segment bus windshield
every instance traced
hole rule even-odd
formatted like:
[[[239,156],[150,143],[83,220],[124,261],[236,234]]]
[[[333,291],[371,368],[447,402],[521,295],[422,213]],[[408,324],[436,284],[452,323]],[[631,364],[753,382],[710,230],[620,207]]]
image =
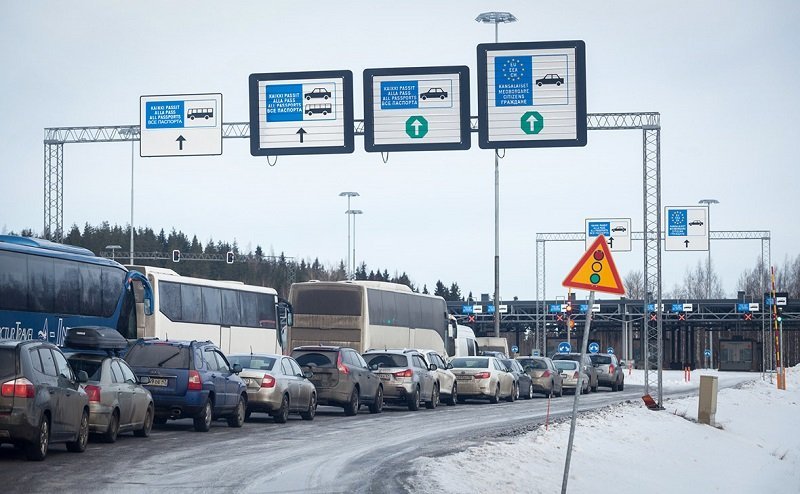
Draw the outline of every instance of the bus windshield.
[[[362,307],[361,291],[356,287],[351,288],[346,286],[333,288],[320,288],[315,290],[313,286],[306,289],[299,289],[293,301],[293,310],[295,314],[322,315],[349,316],[360,316]]]

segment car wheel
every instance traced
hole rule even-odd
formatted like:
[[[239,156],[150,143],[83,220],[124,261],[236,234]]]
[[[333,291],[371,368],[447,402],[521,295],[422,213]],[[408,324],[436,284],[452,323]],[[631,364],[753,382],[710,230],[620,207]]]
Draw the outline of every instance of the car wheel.
[[[324,96],[324,100],[328,100],[329,97],[326,95]]]
[[[560,86],[562,84],[560,82],[556,82],[556,86]]]
[[[308,407],[306,411],[300,413],[302,419],[310,421],[314,419],[316,411],[317,406],[316,397],[315,393],[311,393]]]
[[[541,84],[543,83],[539,82],[538,81],[537,86],[541,87],[543,85]]]
[[[432,393],[431,400],[426,403],[426,408],[430,409],[434,409],[438,406],[440,397],[440,393],[439,386],[435,385]]]
[[[421,98],[424,102],[427,98],[427,96],[422,96]]]
[[[370,413],[374,414],[382,412],[383,404],[383,390],[382,386],[378,386],[373,402],[369,407]]]
[[[244,423],[246,411],[246,403],[245,398],[240,395],[239,397],[239,401],[235,410],[227,419],[229,427],[238,428],[242,427]]]
[[[495,390],[495,391],[494,395],[489,398],[490,403],[495,404],[499,402],[500,396],[500,391],[499,384],[498,384]]]
[[[40,422],[37,436],[35,441],[29,444],[24,447],[24,454],[28,460],[37,461],[41,461],[45,459],[49,445],[49,438],[50,434],[49,421],[47,416],[43,415]]]
[[[416,387],[414,393],[409,397],[408,402],[408,409],[411,411],[415,411],[419,410],[420,406],[420,391],[418,387]]]
[[[209,431],[211,426],[213,409],[212,408],[212,403],[210,399],[208,399],[203,406],[202,410],[197,416],[193,418],[193,423],[195,431],[200,432],[205,432]]]
[[[289,411],[289,399],[288,395],[284,395],[282,399],[281,405],[279,409],[273,414],[273,418],[276,423],[286,423],[288,419]]]
[[[151,432],[154,420],[154,412],[153,407],[151,404],[147,409],[142,427],[139,429],[134,431],[134,435],[137,437],[149,437]]]
[[[614,392],[618,391],[619,387],[619,385],[617,381],[614,381],[611,386],[611,391]]]
[[[511,402],[517,401],[516,400],[519,395],[519,392],[518,385],[514,384],[512,387],[511,394],[506,399],[506,401]]]
[[[76,440],[65,444],[69,452],[84,452],[87,446],[89,431],[89,411],[85,409],[82,415]]]
[[[449,400],[446,402],[448,406],[455,406],[457,402],[461,402],[459,399],[457,392],[457,386],[456,382],[454,382]]]
[[[119,412],[120,411],[116,410],[112,414],[107,429],[101,436],[102,441],[108,443],[113,443],[116,441],[119,430],[120,423]]]
[[[623,391],[624,389],[624,377],[619,386],[619,391]]]
[[[309,101],[311,100],[311,96],[306,96],[306,100]]]
[[[534,394],[533,387],[532,383],[529,383],[527,394],[525,398],[529,400],[532,399]]]
[[[360,407],[359,399],[358,395],[359,391],[358,388],[354,388],[349,401],[344,408],[344,412],[346,416],[353,416],[357,414]]]

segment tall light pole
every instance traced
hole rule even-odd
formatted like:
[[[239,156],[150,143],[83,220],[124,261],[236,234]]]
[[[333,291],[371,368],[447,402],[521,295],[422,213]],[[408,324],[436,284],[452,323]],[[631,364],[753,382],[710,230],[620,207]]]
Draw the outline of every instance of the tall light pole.
[[[700,204],[704,204],[708,206],[708,217],[707,217],[709,241],[708,255],[707,276],[707,291],[706,296],[709,301],[711,298],[711,262],[710,221],[710,217],[711,205],[715,204],[719,204],[719,201],[715,199],[702,199],[697,202]],[[711,356],[709,356],[709,367],[713,369],[713,340],[711,331],[709,331],[709,350],[711,350]]]
[[[348,238],[348,244],[346,254],[347,267],[347,271],[346,275],[349,280],[351,277],[350,252],[350,220],[349,211],[351,210],[350,205],[350,201],[351,197],[355,197],[361,195],[357,192],[347,191],[349,192],[342,192],[338,195],[341,197],[347,196],[347,210],[346,214],[348,214],[347,218]]]
[[[349,210],[345,214],[352,215],[353,227],[353,239],[352,262],[353,270],[351,279],[355,279],[356,254],[356,215],[364,214],[362,210],[353,210],[347,209]]]
[[[129,138],[131,142],[131,187],[130,230],[130,264],[134,265],[134,153],[134,144],[135,138],[139,133],[139,128],[132,126],[128,128],[121,128],[119,131],[120,134]]]
[[[495,244],[494,267],[494,329],[495,337],[500,337],[500,314],[499,307],[500,303],[499,288],[499,166],[497,150],[494,150],[495,178]],[[495,30],[495,43],[498,43],[499,37],[499,23],[507,23],[516,22],[517,18],[512,14],[508,12],[485,12],[478,15],[475,19],[476,22],[494,24]]]

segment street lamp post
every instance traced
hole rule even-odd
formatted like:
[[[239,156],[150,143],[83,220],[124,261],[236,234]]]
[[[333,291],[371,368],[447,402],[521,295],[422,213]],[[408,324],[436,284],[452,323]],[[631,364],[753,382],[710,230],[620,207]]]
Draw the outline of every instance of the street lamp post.
[[[710,224],[711,226],[710,218],[711,204],[719,204],[719,201],[715,199],[702,199],[697,202],[700,204],[704,204],[708,206],[708,215],[707,219],[709,231],[708,230],[709,240],[707,274],[707,300],[711,300],[711,259]],[[709,357],[709,368],[713,368],[713,340],[711,331],[709,331],[709,350],[711,350],[711,354]]]
[[[353,219],[352,218],[353,224],[353,239],[352,262],[353,270],[351,279],[355,279],[355,272],[354,274],[356,263],[356,215],[364,214],[362,210],[353,210],[347,209],[349,210],[345,214],[352,215]]]
[[[134,265],[134,153],[134,142],[136,137],[139,133],[139,128],[132,126],[127,128],[121,128],[119,131],[120,134],[130,139],[131,143],[131,187],[130,230],[130,264]]]
[[[348,238],[348,244],[346,254],[347,267],[347,271],[346,275],[348,279],[350,279],[352,270],[351,271],[350,258],[350,216],[347,216]],[[349,214],[350,208],[350,201],[351,197],[356,197],[360,195],[358,192],[347,191],[349,192],[342,192],[338,195],[341,197],[347,197],[347,205],[348,205],[346,214]]]
[[[112,260],[115,260],[115,250],[123,248],[119,245],[115,245],[117,244],[113,245],[109,245],[105,246],[105,249],[109,250],[110,248],[112,255]]]
[[[494,316],[494,331],[495,337],[500,337],[500,313],[499,308],[500,302],[499,291],[499,166],[497,150],[494,151],[495,177],[495,201],[494,205],[495,213],[495,232],[494,279],[494,303],[495,307]],[[498,43],[499,37],[499,23],[507,23],[516,22],[517,18],[512,14],[508,12],[485,12],[478,15],[475,19],[476,22],[494,24],[495,30],[495,43]]]

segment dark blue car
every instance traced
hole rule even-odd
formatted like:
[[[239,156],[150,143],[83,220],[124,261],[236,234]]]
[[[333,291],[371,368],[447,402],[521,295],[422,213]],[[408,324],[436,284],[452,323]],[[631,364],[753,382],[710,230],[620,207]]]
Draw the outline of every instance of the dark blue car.
[[[237,365],[231,366],[221,350],[210,341],[163,341],[156,339],[137,341],[126,354],[125,359],[139,378],[146,376],[149,380],[146,388],[151,392],[155,407],[155,423],[162,424],[170,419],[193,418],[195,430],[204,432],[209,430],[212,420],[226,417],[229,427],[241,427],[245,419],[247,399],[246,386],[238,375],[242,368]]]

